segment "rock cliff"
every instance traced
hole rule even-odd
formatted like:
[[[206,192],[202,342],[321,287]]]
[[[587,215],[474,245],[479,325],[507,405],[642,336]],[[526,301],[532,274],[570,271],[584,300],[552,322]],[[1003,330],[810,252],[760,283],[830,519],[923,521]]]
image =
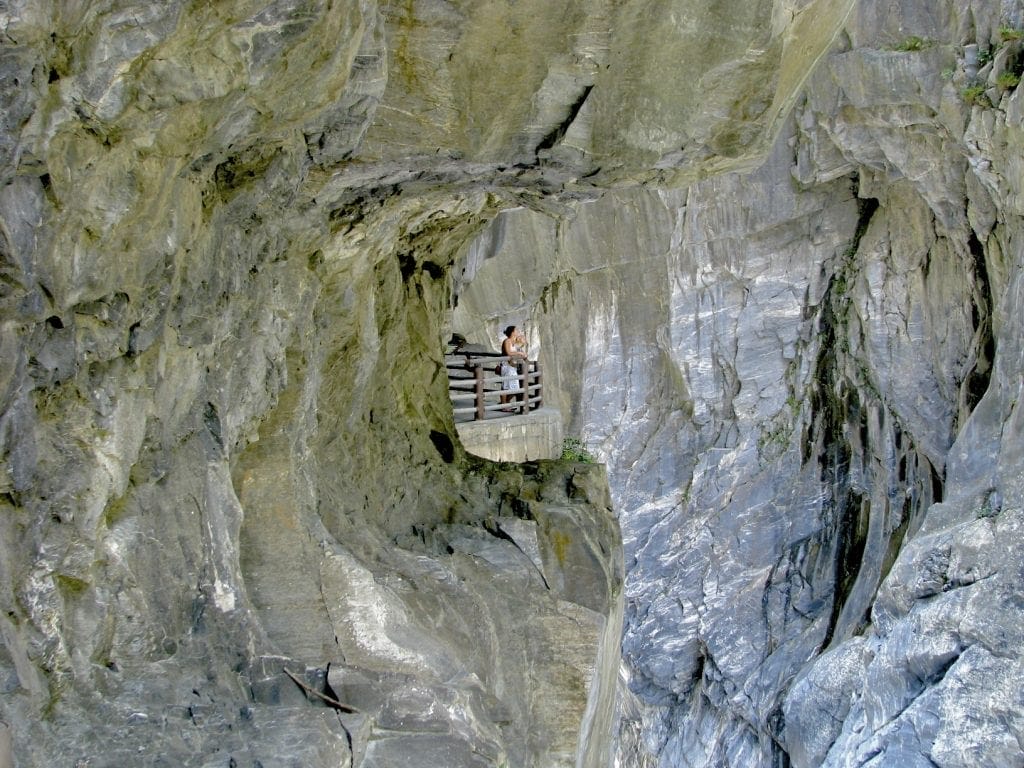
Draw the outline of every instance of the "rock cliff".
[[[493,465],[466,455],[455,434],[441,355],[453,297],[452,265],[465,245],[501,209],[525,204],[562,214],[610,185],[673,179],[751,163],[771,140],[810,68],[835,35],[850,0],[817,0],[801,9],[770,0],[717,7],[611,2],[294,0],[162,2],[5,2],[0,9],[3,38],[0,149],[2,504],[0,762],[21,765],[603,765],[610,761],[623,601],[621,543],[602,470],[565,464]],[[695,110],[693,94],[713,83],[717,97]]]
[[[236,0],[215,3],[97,0],[2,4],[0,147],[0,457],[0,765],[335,765],[372,766],[1017,765],[1021,753],[1021,460],[1016,410],[1021,380],[1021,108],[1015,80],[1024,68],[1019,2],[783,2]],[[465,454],[447,400],[441,341],[453,327],[483,342],[508,320],[524,321],[545,362],[547,400],[607,463],[607,472],[566,462],[495,464]]]
[[[859,3],[836,46],[812,75],[781,138],[758,171],[704,180],[679,191],[617,191],[560,223],[524,211],[503,214],[470,251],[472,281],[456,313],[466,327],[520,312],[547,358],[574,432],[606,460],[625,541],[627,607],[622,659],[629,679],[620,738],[620,765],[840,766],[1015,765],[1023,762],[1021,683],[1021,471],[1016,403],[1021,388],[1021,206],[1021,8],[1015,3]]]

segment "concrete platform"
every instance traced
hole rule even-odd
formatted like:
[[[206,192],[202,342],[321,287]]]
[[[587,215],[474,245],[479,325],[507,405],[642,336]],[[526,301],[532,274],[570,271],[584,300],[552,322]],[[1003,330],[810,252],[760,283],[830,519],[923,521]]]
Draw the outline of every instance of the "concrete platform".
[[[456,426],[462,444],[469,453],[492,460],[518,462],[541,459],[560,458],[563,442],[563,428],[560,411],[553,408],[541,408],[523,415],[515,415],[478,421],[460,422]]]

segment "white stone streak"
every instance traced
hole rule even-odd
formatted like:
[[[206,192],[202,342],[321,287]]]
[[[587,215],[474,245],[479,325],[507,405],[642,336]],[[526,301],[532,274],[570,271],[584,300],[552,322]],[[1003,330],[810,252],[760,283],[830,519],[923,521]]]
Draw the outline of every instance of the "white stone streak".
[[[217,608],[224,612],[234,612],[238,603],[238,586],[240,579],[237,546],[238,536],[237,532],[241,522],[242,509],[231,485],[226,466],[221,462],[211,462],[208,466],[203,522],[205,530],[205,543],[208,548],[212,570],[212,597]]]
[[[387,587],[377,583],[372,573],[350,555],[339,549],[325,554],[323,570],[325,596],[328,600],[328,609],[335,622],[335,631],[347,658],[383,670],[405,669],[412,671],[431,667],[429,659],[416,650],[415,643],[409,643],[412,618],[407,613],[400,599]]]

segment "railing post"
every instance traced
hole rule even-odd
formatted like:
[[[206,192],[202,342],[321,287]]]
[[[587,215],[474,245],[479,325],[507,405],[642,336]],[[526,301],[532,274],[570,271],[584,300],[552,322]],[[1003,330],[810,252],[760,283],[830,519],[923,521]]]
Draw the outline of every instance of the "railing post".
[[[528,379],[527,372],[530,364],[525,360],[519,360],[516,364],[517,373],[519,385],[519,390],[516,396],[519,404],[516,410],[521,415],[525,413],[528,406]]]
[[[485,417],[484,400],[484,381],[483,366],[479,364],[474,366],[475,389],[475,405],[476,407],[475,420],[483,420]]]
[[[531,410],[537,409],[543,406],[542,392],[541,369],[540,370],[539,360],[533,362],[533,366],[535,374],[534,378],[536,383],[537,401],[532,407]]]

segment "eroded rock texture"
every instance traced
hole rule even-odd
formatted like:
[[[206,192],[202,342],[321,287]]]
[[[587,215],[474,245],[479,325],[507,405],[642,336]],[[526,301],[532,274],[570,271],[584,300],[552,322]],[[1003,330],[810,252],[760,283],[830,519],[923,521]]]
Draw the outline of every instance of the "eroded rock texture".
[[[1,5],[0,112],[0,526],[0,765],[601,766],[1021,765],[1021,444],[1018,421],[1021,361],[1021,5],[1013,0],[742,2],[228,0],[221,2],[9,2]],[[440,346],[451,325],[490,342],[508,317],[523,318],[546,363],[549,400],[608,463],[613,515],[602,471],[566,464],[494,465],[467,457],[454,436]],[[620,639],[624,673],[617,730],[613,708]]]
[[[705,3],[307,0],[31,2],[0,4],[0,180],[0,351],[0,519],[1,759],[21,766],[84,765],[605,765],[610,759],[621,612],[621,544],[601,471],[557,464],[500,467],[472,460],[455,440],[440,351],[453,299],[451,267],[464,246],[502,208],[524,205],[561,214],[612,184],[662,183],[756,163],[848,12],[852,1]],[[359,709],[344,715],[323,696]]]
[[[626,548],[627,601],[623,656],[629,680],[620,735],[619,764],[659,766],[953,766],[1022,764],[1021,636],[1021,467],[1016,407],[1021,380],[1021,97],[1015,85],[1023,67],[1019,3],[859,3],[836,47],[813,74],[786,130],[762,167],[750,174],[720,176],[677,191],[613,193],[557,224],[527,211],[503,214],[470,251],[471,282],[455,315],[467,327],[523,315],[560,391],[575,431],[607,461]]]

